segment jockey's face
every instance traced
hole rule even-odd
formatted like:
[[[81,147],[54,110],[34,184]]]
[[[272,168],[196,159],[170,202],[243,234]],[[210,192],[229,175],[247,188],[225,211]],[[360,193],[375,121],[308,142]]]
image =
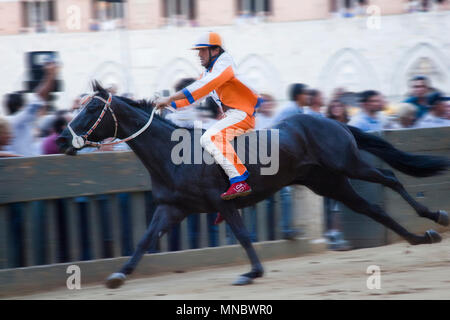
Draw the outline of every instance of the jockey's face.
[[[214,49],[206,48],[199,48],[198,51],[198,55],[200,59],[201,64],[203,67],[207,67],[210,61],[210,57],[217,55],[219,53],[219,49],[218,48]],[[211,54],[210,52],[211,50]]]
[[[198,51],[198,55],[200,59],[201,65],[205,68],[209,61],[209,55],[208,48],[199,48]]]

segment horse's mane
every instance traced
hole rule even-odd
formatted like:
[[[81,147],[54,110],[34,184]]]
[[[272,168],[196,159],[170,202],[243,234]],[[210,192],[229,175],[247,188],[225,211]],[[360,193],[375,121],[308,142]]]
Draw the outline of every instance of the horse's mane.
[[[120,100],[128,105],[139,109],[143,111],[150,116],[155,106],[154,100],[151,99],[147,100],[144,99],[136,101],[124,96],[113,96]],[[94,80],[92,84],[93,90],[98,92],[106,97],[108,95],[108,91],[102,87],[102,86],[98,81]],[[171,121],[160,116],[156,114],[154,116],[164,122],[170,125],[175,128],[181,128]]]

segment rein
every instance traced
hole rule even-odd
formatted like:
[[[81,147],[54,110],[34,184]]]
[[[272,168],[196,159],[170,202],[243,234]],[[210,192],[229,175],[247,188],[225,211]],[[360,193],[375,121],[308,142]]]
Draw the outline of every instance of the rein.
[[[73,137],[72,141],[72,145],[76,148],[81,148],[86,145],[97,147],[117,144],[121,143],[126,142],[137,137],[149,127],[153,120],[155,112],[157,112],[157,108],[155,106],[153,109],[149,119],[143,127],[139,130],[133,134],[126,138],[115,141],[113,141],[117,139],[118,123],[117,118],[112,108],[111,109],[112,96],[110,92],[107,101],[101,97],[95,95],[90,99],[96,99],[100,100],[105,103],[101,113],[96,121],[92,127],[82,136],[78,136],[71,127],[69,122],[68,128],[71,133]],[[109,110],[114,120],[115,124],[115,130],[113,140],[112,142],[103,143],[99,142],[94,142],[87,139],[88,137],[95,129],[101,121],[106,113],[107,110]],[[169,109],[174,109],[169,107],[165,107]],[[75,117],[71,122],[76,118]]]

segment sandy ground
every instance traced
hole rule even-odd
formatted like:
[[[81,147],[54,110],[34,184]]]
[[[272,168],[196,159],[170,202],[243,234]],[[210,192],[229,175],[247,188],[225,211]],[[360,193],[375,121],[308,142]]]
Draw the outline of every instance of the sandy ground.
[[[153,299],[197,300],[224,299],[254,300],[259,299],[434,299],[450,299],[450,233],[443,234],[443,242],[431,245],[411,246],[404,242],[382,247],[340,252],[328,251],[324,253],[274,261],[263,261],[266,273],[264,277],[256,280],[252,285],[238,287],[230,284],[238,275],[248,271],[248,265],[215,268],[179,273],[173,273],[146,278],[128,280],[123,287],[115,290],[106,289],[103,285],[82,286],[81,290],[70,290],[66,289],[12,298],[20,299]],[[367,280],[372,275],[367,273],[367,268],[374,265],[380,268],[380,289],[368,289]]]

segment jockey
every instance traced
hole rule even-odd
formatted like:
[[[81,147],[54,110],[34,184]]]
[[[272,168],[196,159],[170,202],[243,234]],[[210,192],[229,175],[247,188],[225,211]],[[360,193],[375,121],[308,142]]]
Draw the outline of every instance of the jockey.
[[[204,133],[200,140],[202,147],[210,153],[228,176],[231,185],[227,191],[221,195],[222,199],[228,200],[247,195],[251,193],[251,187],[246,183],[249,173],[237,155],[230,142],[237,136],[241,135],[255,127],[255,109],[262,101],[256,93],[243,81],[238,73],[233,59],[222,47],[221,37],[216,32],[208,32],[201,37],[191,49],[197,50],[201,63],[205,70],[199,79],[190,85],[169,97],[157,99],[156,108],[161,108],[169,105],[177,109],[193,103],[209,94],[222,108],[224,112],[221,118]]]

